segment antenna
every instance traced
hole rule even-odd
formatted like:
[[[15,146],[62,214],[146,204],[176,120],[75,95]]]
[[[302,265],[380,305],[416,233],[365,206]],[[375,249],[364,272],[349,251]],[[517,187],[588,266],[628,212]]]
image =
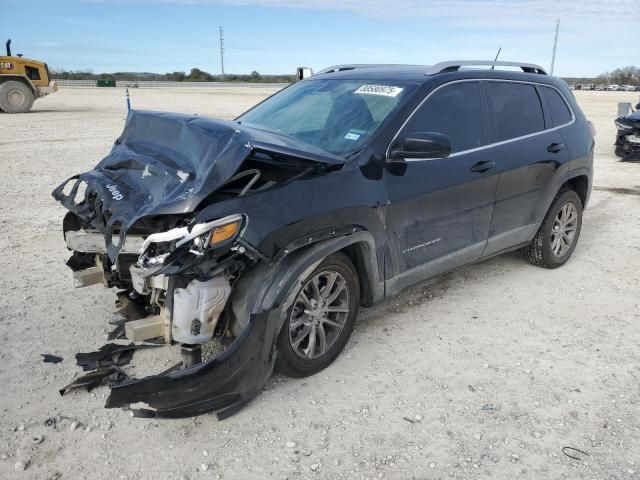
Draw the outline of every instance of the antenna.
[[[221,72],[221,80],[224,81],[224,30],[222,26],[220,26],[219,29],[219,36],[220,50]]]
[[[494,59],[494,63],[495,62],[497,61],[499,56],[501,52],[501,47],[499,47],[499,49]],[[492,65],[491,69],[493,70],[495,69],[495,65]]]
[[[558,19],[556,24],[555,37],[554,41],[552,57],[550,69],[550,75],[553,75],[554,71],[554,68],[556,53],[558,39],[560,20]]]

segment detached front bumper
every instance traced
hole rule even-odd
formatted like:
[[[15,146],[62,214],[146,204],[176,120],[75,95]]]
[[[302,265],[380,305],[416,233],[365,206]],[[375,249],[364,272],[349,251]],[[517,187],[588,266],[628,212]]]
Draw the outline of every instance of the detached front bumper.
[[[266,384],[273,371],[276,356],[275,341],[278,330],[280,313],[277,308],[267,312],[251,315],[249,324],[240,336],[221,354],[207,362],[185,369],[173,369],[161,374],[127,382],[113,387],[105,406],[109,408],[125,407],[131,409],[135,416],[148,417],[179,418],[214,412],[220,420],[234,414],[254,398]]]
[[[159,314],[131,318],[123,323],[124,335],[131,341],[144,341],[164,337],[166,343],[179,342],[183,347],[183,362],[160,374],[138,379],[130,379],[113,386],[105,407],[131,409],[136,416],[173,418],[186,417],[212,412],[222,419],[234,414],[255,397],[265,385],[273,371],[276,355],[276,339],[281,311],[277,308],[243,316],[246,326],[226,350],[205,362],[192,364],[184,355],[185,350],[197,348],[212,338],[219,317],[229,297],[231,288],[225,274],[218,273],[202,280],[182,275],[165,275],[164,268],[171,265],[171,256],[143,257],[145,266],[135,263],[123,267],[124,256],[130,261],[136,253],[147,252],[146,245],[167,238],[175,242],[198,235],[199,230],[195,227],[191,232],[171,231],[148,236],[128,235],[114,266],[110,267],[102,234],[92,230],[68,230],[65,234],[66,245],[75,252],[68,265],[72,268],[76,287],[99,283],[110,285],[120,277],[121,270],[129,273],[131,287],[121,292],[124,299],[144,300],[146,306],[158,306]],[[193,260],[203,262],[208,257],[193,254]],[[173,239],[179,232],[181,237]],[[174,259],[183,259],[184,255]]]

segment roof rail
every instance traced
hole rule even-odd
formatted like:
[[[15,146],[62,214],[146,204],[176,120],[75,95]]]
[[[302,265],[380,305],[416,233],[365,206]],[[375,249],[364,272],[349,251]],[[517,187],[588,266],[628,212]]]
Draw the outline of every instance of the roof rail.
[[[341,65],[337,65],[328,67],[317,72],[316,75],[322,74],[342,71],[369,68],[390,67],[394,67],[407,66],[400,64],[345,64]]]
[[[438,63],[428,68],[424,75],[432,75],[440,73],[444,73],[458,71],[460,67],[471,66],[491,66],[492,68],[496,66],[505,66],[521,68],[524,72],[546,75],[548,74],[541,66],[534,64],[518,62],[483,60],[462,60],[460,61],[447,61]]]

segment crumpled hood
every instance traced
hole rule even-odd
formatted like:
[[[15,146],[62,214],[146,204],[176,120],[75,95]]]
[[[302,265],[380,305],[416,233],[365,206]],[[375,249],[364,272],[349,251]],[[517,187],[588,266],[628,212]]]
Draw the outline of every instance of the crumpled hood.
[[[93,170],[73,177],[63,183],[52,192],[53,197],[74,213],[82,218],[105,235],[105,246],[113,261],[125,239],[126,231],[139,219],[148,215],[177,214],[192,212],[204,198],[227,181],[253,150],[262,150],[329,164],[343,164],[343,159],[293,138],[240,125],[234,122],[210,119],[193,115],[132,110],[129,114],[123,131],[109,154]],[[112,241],[112,230],[119,231],[120,239],[116,248]]]

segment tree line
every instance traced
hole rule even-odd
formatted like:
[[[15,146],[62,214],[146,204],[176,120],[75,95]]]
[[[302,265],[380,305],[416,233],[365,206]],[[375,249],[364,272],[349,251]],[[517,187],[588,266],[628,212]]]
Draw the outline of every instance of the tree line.
[[[223,79],[220,74],[216,75],[193,67],[189,73],[178,71],[162,74],[146,72],[121,72],[96,74],[89,70],[71,71],[56,69],[52,69],[52,77],[56,79],[73,80],[105,80],[128,81],[164,81],[215,82],[219,81],[232,82],[280,83],[292,83],[295,79],[295,75],[275,75],[261,74],[257,71],[253,71],[249,74],[225,74]]]
[[[107,80],[140,81],[151,80],[162,81],[217,82],[215,81],[236,82],[279,83],[290,83],[295,81],[295,75],[268,75],[253,71],[249,74],[225,74],[224,79],[218,74],[213,74],[193,67],[189,73],[178,71],[162,74],[143,72],[122,72],[95,74],[89,70],[79,71],[52,70],[55,79],[83,80]],[[579,77],[563,78],[570,83],[633,85],[640,85],[640,67],[632,66],[626,66],[601,74],[596,77]]]
[[[601,74],[596,77],[568,78],[564,78],[567,82],[572,83],[609,85],[613,84],[620,85],[640,85],[640,67],[632,66],[628,66],[624,67],[618,68],[610,72],[606,72]]]

